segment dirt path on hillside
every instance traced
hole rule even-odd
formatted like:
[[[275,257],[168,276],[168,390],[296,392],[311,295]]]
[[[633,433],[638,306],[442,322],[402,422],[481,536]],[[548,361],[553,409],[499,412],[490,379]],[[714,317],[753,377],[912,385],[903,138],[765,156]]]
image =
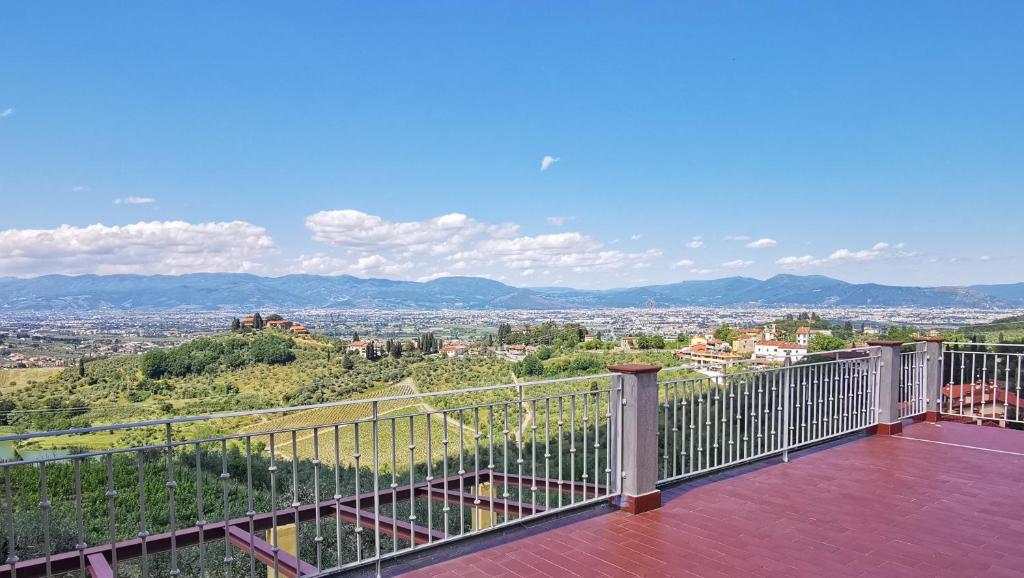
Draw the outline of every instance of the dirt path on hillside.
[[[525,401],[520,404],[521,412],[525,412],[525,416],[522,420],[522,426],[515,432],[515,437],[521,444],[520,433],[520,429],[523,435],[528,435],[527,433],[533,422],[534,416],[530,403]],[[517,385],[521,385],[517,377],[513,371],[512,375],[513,383]]]
[[[443,411],[428,402],[426,398],[422,397],[417,399],[409,398],[409,404],[395,409],[399,409],[411,406],[415,406],[425,413],[429,413],[432,420],[440,424],[443,429],[445,425],[443,417],[439,414]],[[291,459],[292,436],[287,436],[284,440],[274,444],[274,453],[286,459]],[[421,391],[413,378],[409,376],[388,387],[390,388],[408,386],[414,395],[422,395]],[[311,429],[295,438],[296,444],[312,439],[315,435]],[[469,425],[462,425],[463,431],[473,435],[474,431]],[[452,420],[448,425],[460,426],[459,422]],[[348,429],[352,425],[342,425],[341,429]],[[333,424],[324,424],[324,428],[333,427]],[[322,431],[317,435],[324,435]],[[315,409],[308,411],[319,411]]]

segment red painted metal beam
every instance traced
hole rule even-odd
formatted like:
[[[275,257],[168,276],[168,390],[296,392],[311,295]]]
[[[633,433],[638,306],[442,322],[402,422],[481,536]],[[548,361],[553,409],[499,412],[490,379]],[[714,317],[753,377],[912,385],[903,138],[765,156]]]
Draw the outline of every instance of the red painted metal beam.
[[[168,532],[87,548],[84,553],[87,557],[96,553],[107,558],[115,550],[119,561],[142,557],[144,544],[147,555],[171,550],[172,537],[176,548],[181,549],[206,542],[224,539],[233,526],[248,532],[264,531],[273,527],[275,517],[271,512],[256,514],[251,520],[247,517],[206,524],[202,528],[191,526]],[[342,519],[355,524],[355,509],[360,509],[360,526],[373,529],[373,512],[365,510],[374,504],[374,492],[367,492],[359,495],[281,510],[276,513],[277,525],[300,523],[314,520],[318,509],[321,516],[342,515]],[[482,470],[431,481],[379,490],[379,503],[386,504],[408,500],[411,495],[425,494],[427,485],[439,492],[446,480],[450,491],[458,487],[461,479],[465,487],[487,480],[518,486],[520,477]],[[392,523],[392,519],[381,516],[381,532],[390,536],[397,525],[399,539],[421,543],[428,542],[431,534],[436,542],[445,537],[444,532],[411,525],[405,522]],[[56,553],[49,558],[54,574],[74,571],[80,568],[79,551]],[[39,558],[17,562],[17,574],[19,578],[40,578],[46,576],[46,559]],[[550,489],[565,493],[570,492],[572,486],[568,481],[546,480]],[[604,492],[604,487],[578,482],[574,486],[577,493],[586,488],[589,493]],[[540,488],[544,486],[545,479],[522,476],[523,487],[535,484]],[[9,578],[13,575],[10,565],[0,565],[0,578]],[[463,499],[456,495],[450,497],[450,502],[457,503]],[[514,502],[510,502],[510,514],[513,510]]]
[[[104,555],[100,553],[94,553],[87,556],[88,568],[87,566],[91,578],[114,578],[114,573],[108,561]]]
[[[509,514],[522,517],[546,510],[542,505],[533,505],[529,503],[521,503],[517,501],[500,498],[491,498],[487,496],[477,496],[467,493],[463,493],[451,488],[445,493],[443,488],[432,488],[429,494],[429,498],[435,501],[459,504],[469,508],[481,508],[490,510],[492,506],[495,513],[504,514],[507,503]],[[415,491],[418,497],[428,497],[428,488],[419,488]],[[478,498],[480,502],[479,506],[475,503]]]
[[[234,546],[252,554],[256,559],[269,568],[275,568],[275,556],[274,547],[267,542],[237,527],[229,527],[228,532],[228,541]],[[276,567],[281,575],[287,578],[295,578],[302,575],[312,576],[320,572],[316,567],[297,558],[293,555],[283,550],[276,550]]]

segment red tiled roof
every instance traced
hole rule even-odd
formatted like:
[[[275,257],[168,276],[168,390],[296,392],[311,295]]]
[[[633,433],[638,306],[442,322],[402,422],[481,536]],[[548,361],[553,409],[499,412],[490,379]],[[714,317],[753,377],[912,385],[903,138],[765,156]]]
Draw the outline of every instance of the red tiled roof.
[[[1013,392],[992,384],[982,384],[951,384],[943,387],[942,393],[945,397],[963,402],[973,405],[996,402],[1024,408],[1024,402]]]
[[[756,344],[759,345],[763,345],[774,346],[779,348],[790,349],[806,349],[806,347],[800,344],[791,342],[778,341],[772,340],[767,341],[761,341]]]

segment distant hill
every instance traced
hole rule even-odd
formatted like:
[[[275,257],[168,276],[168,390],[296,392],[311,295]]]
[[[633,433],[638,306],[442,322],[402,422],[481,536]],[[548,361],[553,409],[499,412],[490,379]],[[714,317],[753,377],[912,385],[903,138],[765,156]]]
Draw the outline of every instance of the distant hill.
[[[1009,308],[1024,307],[1024,283],[959,287],[909,287],[850,283],[824,276],[778,275],[766,280],[738,277],[606,290],[585,290],[566,288],[518,288],[488,279],[468,277],[448,277],[426,282],[399,281],[338,276],[293,275],[278,277],[263,277],[247,274],[206,273],[176,276],[97,275],[71,276],[52,275],[26,279],[0,278],[0,310],[160,310],[183,309],[206,310],[228,309],[237,310],[305,308],[546,309],[610,307],[641,307],[653,301],[658,306],[733,306],[737,305],[850,306],[887,306]]]
[[[983,336],[1003,334],[1014,336],[1024,335],[1024,316],[1014,316],[995,320],[989,323],[971,325],[963,327],[961,331],[966,335],[971,336]]]

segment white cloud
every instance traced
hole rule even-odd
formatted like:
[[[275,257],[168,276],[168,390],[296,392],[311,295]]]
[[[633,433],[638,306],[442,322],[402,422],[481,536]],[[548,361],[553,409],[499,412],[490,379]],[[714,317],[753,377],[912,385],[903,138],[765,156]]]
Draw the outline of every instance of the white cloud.
[[[489,225],[476,221],[461,213],[452,213],[422,221],[394,222],[355,210],[340,210],[322,211],[306,217],[305,226],[313,232],[315,240],[337,246],[362,249],[387,248],[403,248],[409,252],[441,254],[457,250],[471,238],[482,235],[498,238],[514,236],[518,229],[518,225],[511,224]]]
[[[696,264],[693,260],[685,259],[681,259],[674,264],[672,268],[687,268],[692,267]]]
[[[816,261],[814,257],[810,255],[806,255],[802,256],[791,256],[783,257],[775,261],[775,264],[788,269],[793,269],[805,267],[811,265]]]
[[[847,262],[859,262],[875,260],[882,252],[873,249],[867,250],[852,251],[843,248],[834,252],[828,256],[824,262],[834,262],[838,263]]]
[[[917,256],[917,253],[900,251],[892,252],[888,243],[884,242],[878,242],[869,249],[855,250],[850,250],[846,248],[840,248],[824,258],[815,258],[810,255],[784,257],[779,259],[774,263],[786,269],[798,269],[807,267],[866,262],[884,258],[908,258]]]
[[[991,260],[991,257],[988,255],[982,255],[982,256],[978,258],[982,261],[987,261]]]
[[[535,273],[535,269],[526,269],[521,272],[520,275],[525,277],[526,276],[531,276]]]
[[[380,276],[397,276],[413,268],[413,263],[409,261],[396,261],[380,255],[374,254],[354,257],[349,259],[318,253],[311,256],[302,255],[299,259],[299,271],[307,273],[326,275],[338,275],[345,274],[363,277]]]
[[[641,234],[634,234],[630,236],[630,240],[634,241],[639,240],[643,238],[643,235]]]
[[[714,272],[714,270],[712,269],[706,269],[694,268],[696,269],[691,269],[689,272],[693,274],[700,274],[698,275],[708,274]]]
[[[10,107],[1,110],[0,113],[0,118],[5,118],[10,116],[14,114],[15,110],[14,108]]]
[[[515,271],[521,276],[523,271],[557,269],[575,272],[608,271],[630,267],[635,268],[647,266],[662,254],[656,249],[634,252],[610,249],[593,237],[572,231],[527,236],[517,234],[518,226],[514,224],[493,225],[475,220],[463,214],[455,213],[421,221],[395,222],[354,210],[320,211],[306,218],[306,226],[313,232],[313,238],[337,250],[300,258],[296,270],[315,273],[377,274],[412,279],[428,277],[438,271],[483,275]],[[358,259],[374,255],[388,261],[359,264]]]
[[[136,205],[151,204],[156,202],[156,199],[151,197],[131,196],[123,198],[118,198],[114,200],[114,204],[121,204]]]
[[[746,267],[754,264],[754,261],[738,259],[722,263],[722,267],[731,269],[740,268]]]
[[[560,158],[549,155],[546,155],[542,158],[540,171],[546,171],[556,163],[560,161]]]
[[[416,281],[421,282],[428,282],[436,279],[454,276],[449,272],[445,271],[441,271],[422,276],[415,279]]]
[[[82,185],[72,186],[72,192],[87,192],[91,190],[90,187]]]
[[[776,240],[769,238],[762,238],[751,242],[746,245],[747,247],[757,249],[768,248],[776,246],[778,244]]]
[[[752,238],[747,235],[728,235],[723,238],[723,240],[728,241],[740,242],[741,241],[748,241]]]
[[[575,219],[575,217],[567,216],[553,216],[545,218],[545,223],[550,226],[563,226],[567,224]]]
[[[686,247],[693,249],[701,248],[704,244],[703,240],[701,236],[694,236],[690,241],[686,243]]]
[[[234,272],[245,271],[267,273],[263,266],[264,259],[276,251],[274,245],[264,228],[243,221],[199,223],[195,224],[181,221],[154,221],[118,226],[97,224],[81,227],[62,225],[54,229],[12,229],[0,231],[0,270],[8,274],[28,276],[53,273],[74,274],[112,274],[125,273],[148,274],[182,274],[196,272]]]

